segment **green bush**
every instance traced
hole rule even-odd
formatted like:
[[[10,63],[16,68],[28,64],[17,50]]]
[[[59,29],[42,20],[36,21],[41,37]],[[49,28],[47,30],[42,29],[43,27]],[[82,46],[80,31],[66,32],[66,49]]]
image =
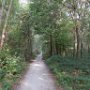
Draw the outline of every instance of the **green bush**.
[[[61,56],[56,55],[54,56],[53,56],[50,58],[46,60],[46,64],[47,63],[49,67],[56,76],[58,83],[58,84],[63,86],[65,90],[90,90],[90,59],[88,58],[79,59],[79,60],[77,59],[61,57]]]
[[[18,78],[21,72],[24,68],[26,64],[25,64],[24,60],[20,57],[14,56],[16,55],[11,55],[9,51],[9,49],[4,49],[0,51],[0,82],[2,85],[2,87],[0,87],[1,88],[3,89],[1,90],[9,90],[11,86],[14,81],[15,79],[16,81],[17,76]]]

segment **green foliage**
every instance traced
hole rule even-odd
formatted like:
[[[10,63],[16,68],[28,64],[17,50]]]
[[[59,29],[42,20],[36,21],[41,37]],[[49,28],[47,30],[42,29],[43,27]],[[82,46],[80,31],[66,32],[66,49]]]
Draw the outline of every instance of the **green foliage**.
[[[12,3],[9,15],[6,26],[7,27],[3,29],[5,29],[5,35],[3,48],[1,50],[1,46],[0,49],[0,90],[10,90],[10,89],[12,85],[17,79],[19,76],[20,78],[20,75],[23,70],[24,68],[25,70],[26,64],[26,63],[24,59],[24,56],[22,52],[23,52],[23,45],[26,45],[24,44],[23,44],[25,39],[22,42],[23,37],[22,39],[22,34],[21,34],[22,32],[20,28],[21,28],[21,17],[22,19],[21,15],[19,3],[19,0],[12,0]],[[6,21],[5,21],[7,17],[5,16],[7,16],[7,12],[8,12],[11,0],[1,0],[0,3],[0,7],[2,11],[1,10],[0,20],[1,21],[0,24],[0,44],[1,42],[1,36],[2,36],[1,34]]]
[[[1,88],[3,89],[1,90],[8,90],[11,88],[13,81],[14,83],[14,78],[20,77],[19,76],[20,74],[25,67],[25,63],[23,59],[19,57],[14,56],[16,55],[11,55],[9,49],[8,48],[4,48],[4,49],[0,51],[0,83],[2,83],[2,87],[0,87]]]
[[[53,56],[46,61],[46,62],[49,66],[53,73],[56,75],[57,79],[59,85],[62,85],[65,90],[89,90],[90,86],[89,83],[90,85],[90,63],[89,65],[90,59],[88,58],[81,59],[79,60],[71,58],[64,58],[60,56],[56,56],[58,55],[54,56]],[[75,88],[75,89],[72,88],[76,87]]]
[[[2,90],[9,90],[11,88],[11,84],[5,81],[3,81],[3,83]]]
[[[31,21],[27,22],[30,24],[32,28],[31,27],[32,31],[34,28],[34,34],[37,34],[42,35],[43,39],[42,37],[42,51],[44,54],[42,55],[49,56],[51,55],[48,55],[53,53],[56,54],[56,52],[55,51],[59,52],[60,50],[59,51],[60,47],[62,50],[61,52],[65,51],[67,49],[72,46],[73,39],[72,30],[74,25],[72,21],[67,17],[66,12],[62,11],[62,0],[60,1],[56,0],[58,1],[53,0],[50,2],[45,0],[41,1],[43,0],[35,0],[31,1],[34,2],[30,4],[30,10],[29,10],[30,12],[28,16],[29,16],[29,20]],[[50,47],[51,49],[50,45],[51,45],[53,49],[51,51],[50,53]],[[58,50],[56,50],[54,49],[58,48]],[[50,38],[51,36],[51,40]]]
[[[15,54],[16,55],[20,55],[21,51],[21,40],[22,42],[21,38],[21,34],[20,30],[16,29],[15,30],[15,26],[14,29],[8,33],[8,38],[7,42],[8,40],[8,44],[11,54],[14,55]]]

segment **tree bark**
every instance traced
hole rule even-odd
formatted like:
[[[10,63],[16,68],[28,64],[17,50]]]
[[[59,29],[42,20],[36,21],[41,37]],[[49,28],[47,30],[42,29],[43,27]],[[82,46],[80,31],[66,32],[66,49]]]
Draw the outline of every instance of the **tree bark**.
[[[80,52],[81,50],[81,55],[80,55],[82,59],[83,55],[83,42],[81,40],[81,48]]]
[[[73,34],[74,38],[73,49],[73,57],[77,56],[76,55],[76,45],[75,45],[76,43],[76,39],[75,28]]]
[[[80,41],[79,30],[77,26],[76,28],[76,32],[77,44],[76,57],[79,58],[80,56]]]
[[[50,56],[52,56],[53,51],[52,40],[52,34],[50,34]]]
[[[1,27],[2,19],[4,8],[4,3],[6,3],[2,0],[2,6],[0,18],[0,29]]]
[[[56,53],[58,56],[59,52],[59,46],[57,42],[55,42],[56,46],[55,44],[56,48]]]
[[[10,13],[11,8],[13,0],[11,0],[9,6],[7,14],[5,21],[4,27],[3,28],[1,40],[0,45],[1,50],[3,47],[6,36],[6,29],[8,21],[8,20]]]

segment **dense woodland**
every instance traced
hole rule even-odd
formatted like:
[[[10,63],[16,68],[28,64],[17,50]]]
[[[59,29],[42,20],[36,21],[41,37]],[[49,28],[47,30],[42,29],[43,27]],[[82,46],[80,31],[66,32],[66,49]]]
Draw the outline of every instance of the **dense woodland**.
[[[19,0],[0,0],[0,90],[10,90],[11,87],[13,82],[15,82],[22,72],[22,70],[26,68],[28,62],[36,56],[37,54],[42,53],[45,60],[47,64],[57,79],[57,84],[61,86],[66,90],[90,90],[90,0],[26,0],[27,4],[21,4]]]

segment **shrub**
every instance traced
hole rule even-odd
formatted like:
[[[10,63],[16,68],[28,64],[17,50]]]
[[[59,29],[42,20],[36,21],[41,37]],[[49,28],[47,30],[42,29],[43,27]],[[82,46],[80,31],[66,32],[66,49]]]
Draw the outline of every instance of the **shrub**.
[[[9,51],[9,49],[4,49],[0,51],[0,82],[2,85],[2,87],[0,87],[1,88],[3,89],[1,90],[9,90],[11,86],[15,79],[19,76],[21,72],[24,68],[25,67],[25,63],[23,59],[20,57],[14,56],[16,55],[11,55]]]
[[[54,56],[53,56],[46,60],[46,64],[47,63],[49,67],[55,75],[56,75],[58,84],[63,86],[65,90],[89,90],[90,88],[90,59],[88,58],[79,59],[78,61],[78,59],[68,58],[66,56],[66,58],[56,55]]]

